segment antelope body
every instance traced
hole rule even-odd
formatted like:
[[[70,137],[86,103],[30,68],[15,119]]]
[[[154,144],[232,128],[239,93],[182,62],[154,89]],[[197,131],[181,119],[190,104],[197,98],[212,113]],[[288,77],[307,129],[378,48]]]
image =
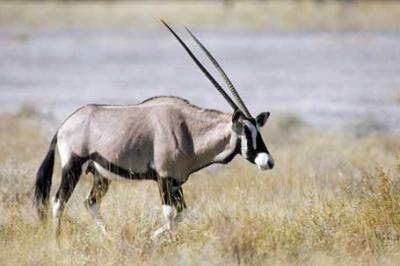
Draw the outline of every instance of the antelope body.
[[[157,181],[159,188],[166,223],[153,234],[157,236],[181,219],[182,211],[186,208],[181,185],[186,182],[190,174],[214,163],[228,163],[238,154],[262,169],[272,168],[274,163],[261,137],[259,130],[268,119],[269,113],[262,113],[255,118],[252,117],[222,69],[201,43],[189,32],[220,72],[235,97],[237,104],[231,99],[201,64],[171,28],[164,23],[235,111],[231,114],[197,107],[178,97],[164,96],[151,98],[139,104],[123,106],[101,105],[87,105],[77,110],[65,120],[53,138],[48,152],[37,173],[34,198],[39,215],[43,220],[46,216],[56,147],[59,152],[62,170],[61,184],[53,200],[53,218],[55,234],[59,236],[62,211],[83,171],[93,173],[93,185],[85,204],[102,231],[106,234],[106,228],[102,223],[99,211],[100,202],[107,191],[112,180],[118,179],[135,180],[144,179]]]

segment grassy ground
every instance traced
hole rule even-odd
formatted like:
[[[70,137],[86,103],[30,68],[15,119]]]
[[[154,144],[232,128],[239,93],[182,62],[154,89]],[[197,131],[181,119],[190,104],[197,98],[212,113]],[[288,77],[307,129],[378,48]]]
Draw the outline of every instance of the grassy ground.
[[[106,2],[98,1],[81,2],[57,1],[0,1],[0,27],[4,28],[15,27],[38,27],[42,28],[67,27],[83,28],[88,27],[113,28],[147,28],[151,27],[160,28],[159,18],[182,25],[216,28],[258,28],[274,30],[295,30],[299,29],[316,30],[400,30],[400,1],[316,1],[306,0],[302,1],[276,0],[268,1],[136,1],[110,1]]]
[[[184,186],[184,191],[189,208],[186,220],[174,231],[153,242],[150,238],[151,233],[162,221],[160,203],[156,184],[151,182],[113,183],[103,203],[102,212],[112,234],[109,240],[102,237],[84,208],[82,203],[90,188],[91,176],[83,177],[67,206],[63,220],[62,235],[59,247],[53,239],[50,226],[39,226],[31,201],[31,190],[36,169],[47,149],[49,132],[42,128],[43,123],[29,110],[24,110],[17,114],[1,114],[0,122],[0,260],[2,265],[44,265],[63,264],[90,265],[133,264],[154,265],[167,264],[194,265],[264,265],[269,264],[284,265],[395,265],[400,259],[400,173],[400,164],[396,157],[400,150],[400,138],[387,136],[372,136],[356,137],[348,134],[317,131],[308,127],[297,118],[289,115],[272,116],[265,132],[265,138],[277,162],[273,171],[261,172],[238,157],[227,168],[202,171],[192,176]],[[57,170],[53,182],[53,192],[59,181]]]

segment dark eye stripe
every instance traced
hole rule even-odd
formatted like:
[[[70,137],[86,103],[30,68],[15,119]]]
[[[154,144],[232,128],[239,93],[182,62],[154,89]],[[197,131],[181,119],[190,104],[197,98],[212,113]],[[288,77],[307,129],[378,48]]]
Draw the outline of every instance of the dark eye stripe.
[[[243,129],[245,129],[244,131],[246,139],[247,139],[248,146],[251,147],[252,147],[252,144],[253,140],[251,130],[246,127]]]
[[[255,151],[253,147],[253,139],[251,130],[246,127],[245,126],[244,131],[245,137],[247,141],[247,148],[246,155],[247,159],[252,160],[255,158]]]

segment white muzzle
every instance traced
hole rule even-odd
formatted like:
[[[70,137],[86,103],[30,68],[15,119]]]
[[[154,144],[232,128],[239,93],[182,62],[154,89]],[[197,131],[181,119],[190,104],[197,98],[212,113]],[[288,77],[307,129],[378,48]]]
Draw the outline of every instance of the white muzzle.
[[[263,170],[272,169],[274,166],[274,162],[273,157],[266,153],[258,153],[254,161],[258,168]]]

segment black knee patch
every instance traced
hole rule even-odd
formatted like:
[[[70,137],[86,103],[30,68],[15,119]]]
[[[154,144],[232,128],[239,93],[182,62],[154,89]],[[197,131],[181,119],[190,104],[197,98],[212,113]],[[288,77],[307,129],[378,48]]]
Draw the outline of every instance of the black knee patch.
[[[182,211],[182,210],[186,208],[186,204],[184,200],[183,191],[181,186],[175,187],[175,185],[172,189],[172,196],[173,204],[176,208],[178,213]]]
[[[91,206],[96,203],[100,203],[103,196],[104,196],[107,191],[109,187],[110,181],[102,177],[98,176],[94,176],[93,186],[92,187],[89,196],[87,200],[85,200],[85,206]]]
[[[173,205],[172,190],[172,185],[173,181],[172,178],[158,178],[158,182],[160,195],[161,200],[163,205]]]

